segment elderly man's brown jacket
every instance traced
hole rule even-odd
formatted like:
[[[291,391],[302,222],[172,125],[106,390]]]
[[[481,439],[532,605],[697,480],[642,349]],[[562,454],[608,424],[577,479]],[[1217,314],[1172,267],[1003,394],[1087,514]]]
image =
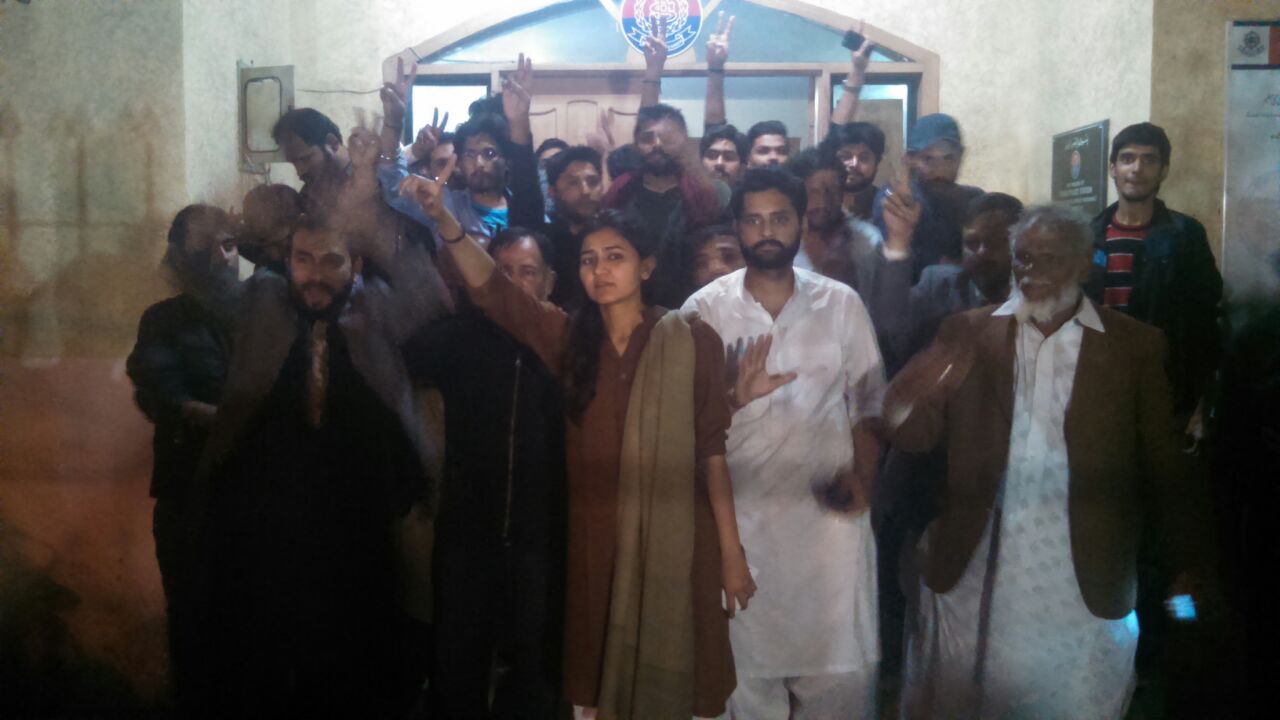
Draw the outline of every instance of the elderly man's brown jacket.
[[[1069,471],[1069,519],[1075,574],[1086,605],[1098,618],[1121,619],[1134,607],[1137,587],[1137,551],[1142,524],[1157,513],[1176,564],[1204,551],[1203,523],[1193,519],[1205,506],[1177,444],[1178,437],[1171,408],[1171,392],[1163,364],[1164,341],[1160,331],[1101,306],[1097,308],[1105,333],[1085,327],[1065,423]],[[893,434],[893,442],[906,451],[923,452],[945,441],[948,455],[948,475],[941,493],[938,518],[929,526],[928,549],[920,559],[924,581],[934,592],[945,593],[959,581],[984,533],[1008,460],[1014,403],[1017,319],[1012,315],[994,316],[994,306],[955,315],[942,324],[937,341],[955,347],[971,343],[975,352],[973,367],[954,394],[920,401]]]

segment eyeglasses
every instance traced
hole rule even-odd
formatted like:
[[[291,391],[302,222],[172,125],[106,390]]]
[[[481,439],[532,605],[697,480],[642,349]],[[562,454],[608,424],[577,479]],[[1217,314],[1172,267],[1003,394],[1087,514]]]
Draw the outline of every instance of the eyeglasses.
[[[487,147],[480,150],[469,149],[463,151],[463,158],[475,161],[478,158],[488,161],[492,161],[500,157],[499,151],[493,147]]]

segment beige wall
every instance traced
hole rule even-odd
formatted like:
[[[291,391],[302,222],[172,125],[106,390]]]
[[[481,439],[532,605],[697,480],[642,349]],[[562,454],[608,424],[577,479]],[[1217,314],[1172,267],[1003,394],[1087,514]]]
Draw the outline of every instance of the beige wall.
[[[1153,48],[1151,120],[1168,131],[1173,149],[1170,174],[1161,191],[1162,198],[1173,208],[1196,217],[1205,225],[1214,253],[1221,259],[1222,241],[1226,75],[1225,62],[1226,23],[1231,20],[1280,19],[1280,0],[1225,0],[1209,3],[1192,0],[1156,0]]]
[[[169,216],[186,201],[181,2],[177,0],[50,0],[0,5],[0,303],[0,596],[6,599],[0,622],[25,628],[68,628],[67,643],[50,634],[3,648],[0,652],[29,651],[25,667],[40,668],[41,656],[66,658],[69,673],[83,672],[102,688],[129,688],[125,675],[144,696],[157,692],[164,680],[163,608],[149,534],[150,428],[131,404],[132,389],[121,368],[142,310],[165,291],[154,276]],[[6,695],[33,689],[6,686]]]

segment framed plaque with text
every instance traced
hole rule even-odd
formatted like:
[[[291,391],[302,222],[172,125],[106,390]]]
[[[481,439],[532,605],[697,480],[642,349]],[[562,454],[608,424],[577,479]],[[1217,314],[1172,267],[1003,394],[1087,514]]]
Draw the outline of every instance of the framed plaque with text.
[[[1109,179],[1109,119],[1055,135],[1052,142],[1051,196],[1054,203],[1064,204],[1076,208],[1091,218],[1107,207]]]

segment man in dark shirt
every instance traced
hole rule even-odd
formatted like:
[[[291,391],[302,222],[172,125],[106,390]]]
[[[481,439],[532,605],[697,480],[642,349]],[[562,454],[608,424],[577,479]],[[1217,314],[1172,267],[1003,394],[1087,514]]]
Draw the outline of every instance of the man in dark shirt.
[[[687,126],[680,111],[668,105],[658,104],[639,108],[635,131],[635,144],[644,157],[644,163],[640,171],[617,177],[603,198],[603,205],[630,213],[640,220],[647,232],[657,239],[657,266],[650,282],[652,303],[665,307],[680,307],[690,293],[689,281],[692,256],[686,239],[691,232],[715,221],[723,212],[727,204],[727,187],[714,181],[703,169],[698,159],[689,157]]]
[[[262,270],[249,281],[223,398],[197,473],[197,491],[210,567],[208,626],[213,643],[210,712],[213,717],[399,717],[421,680],[406,681],[398,651],[401,617],[396,604],[396,556],[392,540],[395,521],[427,490],[425,472],[432,454],[412,397],[400,348],[409,335],[443,308],[443,287],[423,248],[380,233],[374,237],[334,229],[316,218],[304,217],[292,235],[287,278]],[[359,153],[366,162],[357,170],[371,190],[375,149]],[[388,281],[360,275],[366,259],[386,271]]]
[[[969,204],[983,192],[980,188],[957,184],[964,150],[959,127],[951,116],[939,113],[921,117],[912,129],[903,161],[909,170],[911,192],[922,211],[913,236],[911,254],[914,279],[918,279],[924,268],[942,261],[959,262],[962,256],[961,230]],[[872,211],[873,221],[887,238],[883,207],[888,194],[894,190],[886,186],[877,196]]]
[[[1198,409],[1210,379],[1217,366],[1220,350],[1218,307],[1222,297],[1222,281],[1203,226],[1193,218],[1168,209],[1156,196],[1169,171],[1171,144],[1162,128],[1149,123],[1141,123],[1121,129],[1112,143],[1110,170],[1120,199],[1094,219],[1095,270],[1086,289],[1094,300],[1162,329],[1169,343],[1167,366],[1175,395],[1174,409],[1191,435],[1198,434]]]
[[[441,504],[436,520],[433,572],[436,668],[432,681],[433,716],[445,718],[552,718],[555,710],[561,631],[565,513],[563,414],[558,383],[536,354],[469,305],[456,315],[439,320],[418,333],[405,348],[410,374],[439,388],[444,398],[446,454]],[[544,259],[552,253],[548,238],[537,232],[514,227],[498,234],[488,247],[500,270],[532,297],[545,301],[557,275]]]
[[[153,515],[153,534],[167,609],[171,670],[176,702],[182,713],[200,705],[204,676],[199,609],[200,595],[195,585],[197,556],[189,534],[182,529],[189,519],[191,483],[209,428],[215,418],[231,349],[230,320],[240,287],[234,224],[223,210],[205,205],[189,205],[176,215],[169,231],[165,265],[181,294],[148,307],[141,318],[136,344],[127,361],[127,371],[134,384],[137,405],[155,425],[151,496],[156,499]]]

